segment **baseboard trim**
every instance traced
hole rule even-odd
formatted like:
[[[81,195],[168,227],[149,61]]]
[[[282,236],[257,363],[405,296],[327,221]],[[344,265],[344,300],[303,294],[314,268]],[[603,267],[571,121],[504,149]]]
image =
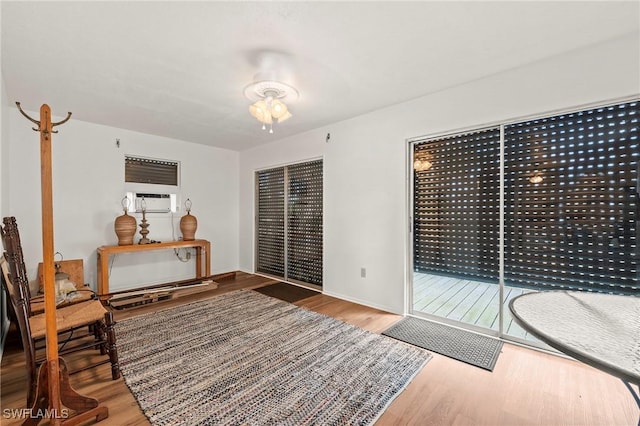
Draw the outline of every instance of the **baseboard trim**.
[[[405,315],[402,313],[396,312],[389,307],[388,306],[380,305],[366,301],[351,297],[338,293],[325,290],[324,289],[323,294],[357,304],[376,309],[389,313],[400,315]]]
[[[213,275],[212,278],[214,281],[222,281],[226,280],[235,279],[238,271],[230,271],[232,272],[228,272],[216,274]]]
[[[260,273],[255,272],[251,272],[241,271],[246,273],[263,277],[278,281],[299,287],[316,291],[324,294],[322,286],[295,281],[291,281],[276,277]]]
[[[321,291],[323,295],[325,295],[333,297],[350,302],[376,309],[386,312],[404,316],[404,313],[394,312],[390,307],[376,304],[366,301],[351,297],[335,292],[327,291],[324,286],[320,289],[309,287],[311,289]],[[284,282],[306,288],[305,286],[295,282],[289,282],[282,279],[270,276],[255,272],[240,270],[242,272],[249,274],[256,275]]]

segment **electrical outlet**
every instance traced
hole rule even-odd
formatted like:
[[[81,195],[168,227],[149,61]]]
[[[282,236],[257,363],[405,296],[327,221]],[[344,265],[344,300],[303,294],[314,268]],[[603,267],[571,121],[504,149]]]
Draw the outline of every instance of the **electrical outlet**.
[[[361,270],[361,272],[360,273],[362,278],[366,278],[366,268],[362,267]]]

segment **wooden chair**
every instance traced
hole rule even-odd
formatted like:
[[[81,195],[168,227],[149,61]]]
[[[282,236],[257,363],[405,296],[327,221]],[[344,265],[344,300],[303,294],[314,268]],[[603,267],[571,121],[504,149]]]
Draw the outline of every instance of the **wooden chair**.
[[[46,331],[44,314],[32,315],[30,307],[30,293],[17,225],[14,217],[7,217],[3,219],[4,226],[1,230],[3,244],[5,249],[4,255],[0,262],[2,268],[3,282],[16,315],[26,359],[28,379],[27,407],[32,407],[36,394],[38,367],[47,357],[40,354],[38,343],[44,339]],[[96,362],[71,371],[71,374],[109,362],[111,363],[112,378],[116,381],[120,376],[112,312],[106,310],[98,300],[91,300],[56,309],[57,329],[60,337],[59,354],[64,355],[88,349],[98,349],[102,355],[109,355]],[[91,330],[90,334],[85,330]]]

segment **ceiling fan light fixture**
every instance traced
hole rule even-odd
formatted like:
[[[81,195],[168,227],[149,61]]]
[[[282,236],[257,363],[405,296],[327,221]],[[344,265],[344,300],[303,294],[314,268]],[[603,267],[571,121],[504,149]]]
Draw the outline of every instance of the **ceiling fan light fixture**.
[[[255,102],[249,107],[250,114],[260,122],[264,124],[272,124],[275,119],[279,124],[293,116],[282,99],[293,100],[297,99],[298,93],[296,89],[284,83],[273,81],[260,81],[251,84],[244,88],[244,93],[247,98]],[[273,133],[272,125],[270,126],[269,133]],[[263,125],[265,131],[267,127]]]

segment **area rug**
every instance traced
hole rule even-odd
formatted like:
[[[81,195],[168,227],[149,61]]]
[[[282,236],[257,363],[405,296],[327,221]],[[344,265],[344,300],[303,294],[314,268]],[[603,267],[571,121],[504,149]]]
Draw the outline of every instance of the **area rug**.
[[[265,295],[292,303],[296,302],[303,299],[321,294],[320,292],[289,284],[281,282],[254,289],[253,290]]]
[[[490,371],[493,371],[503,345],[502,341],[485,336],[448,326],[412,317],[406,317],[386,330],[382,334],[446,356]]]
[[[337,320],[249,290],[239,290],[210,299],[119,321],[116,326],[120,366],[124,380],[152,425],[366,425],[374,423],[431,357],[428,352],[383,336],[369,332]]]

